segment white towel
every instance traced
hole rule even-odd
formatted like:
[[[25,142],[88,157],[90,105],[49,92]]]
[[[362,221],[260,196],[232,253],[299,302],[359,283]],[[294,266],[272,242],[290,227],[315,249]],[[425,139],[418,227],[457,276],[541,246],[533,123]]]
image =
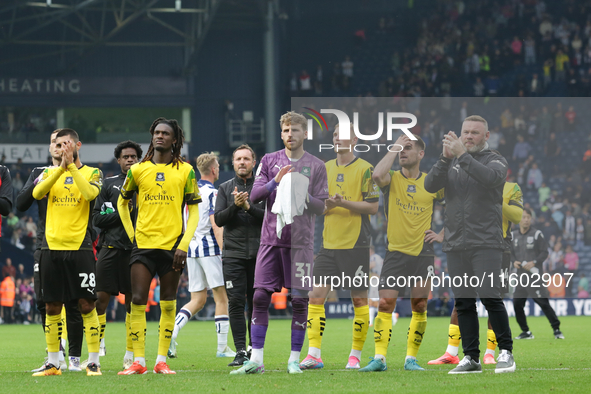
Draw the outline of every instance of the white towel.
[[[278,187],[275,201],[272,207],[271,212],[277,215],[277,222],[276,229],[278,238],[281,238],[283,226],[292,224],[295,216],[299,216],[303,214],[304,210],[307,206],[308,194],[309,178],[299,173],[293,172],[285,175],[280,182]]]

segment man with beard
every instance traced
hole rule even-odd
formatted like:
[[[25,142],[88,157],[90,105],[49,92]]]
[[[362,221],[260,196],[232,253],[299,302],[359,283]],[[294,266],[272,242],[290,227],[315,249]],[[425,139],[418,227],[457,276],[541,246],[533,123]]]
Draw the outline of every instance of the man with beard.
[[[78,151],[82,145],[75,130],[65,128],[59,131],[56,136],[56,147],[62,153],[59,167],[45,168],[32,194],[35,199],[40,200],[47,196],[46,232],[44,236],[39,264],[43,298],[46,304],[46,313],[45,332],[48,351],[48,360],[43,369],[32,376],[62,375],[59,363],[59,349],[63,326],[61,314],[63,304],[76,299],[82,316],[89,355],[89,361],[86,367],[87,376],[101,375],[99,363],[99,324],[95,304],[96,297],[95,258],[92,245],[93,241],[90,222],[94,201],[98,195],[102,186],[102,172],[98,169],[83,165],[79,160]]]
[[[264,202],[253,204],[249,197],[254,183],[253,170],[256,164],[256,154],[249,145],[240,145],[233,153],[232,160],[236,177],[220,185],[216,201],[214,218],[217,226],[224,228],[222,257],[224,280],[229,303],[229,318],[236,351],[235,359],[227,366],[242,366],[249,358],[246,345],[246,332],[248,327],[249,346],[253,344],[250,339],[250,322],[252,317],[254,288],[254,276],[256,261],[256,256],[259,248],[261,228],[264,215]],[[246,325],[244,314],[245,306],[247,306],[247,321]]]
[[[412,316],[407,335],[407,353],[404,365],[405,370],[424,370],[417,362],[417,355],[425,333],[427,322],[427,300],[431,285],[430,277],[434,274],[434,251],[432,243],[439,236],[431,230],[434,201],[443,199],[443,190],[431,192],[425,190],[425,174],[420,171],[420,161],[424,157],[425,143],[418,135],[414,141],[403,133],[396,142],[399,151],[391,151],[379,162],[373,174],[373,178],[384,194],[384,207],[388,222],[388,246],[381,273],[379,291],[380,297],[378,313],[374,323],[375,356],[368,365],[359,372],[385,371],[387,350],[392,332],[392,316],[399,293],[408,285],[412,286],[411,295]],[[402,169],[398,171],[390,170],[397,156]],[[410,277],[421,279],[410,283]]]
[[[479,342],[479,324],[475,298],[479,297],[487,310],[500,350],[495,373],[515,372],[515,365],[512,353],[512,341],[507,312],[501,296],[501,272],[504,244],[502,226],[503,191],[508,167],[506,160],[500,155],[488,149],[486,141],[489,137],[488,124],[484,118],[474,115],[464,119],[460,138],[452,130],[444,137],[442,154],[425,179],[425,189],[433,193],[445,187],[446,202],[443,249],[447,254],[448,269],[455,297],[455,301],[465,357],[449,374],[481,373]]]

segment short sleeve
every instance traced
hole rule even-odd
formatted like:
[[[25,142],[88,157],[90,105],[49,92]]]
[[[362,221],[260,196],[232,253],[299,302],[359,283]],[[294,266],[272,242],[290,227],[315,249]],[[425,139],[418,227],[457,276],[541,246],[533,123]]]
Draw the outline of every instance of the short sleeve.
[[[361,185],[361,190],[364,201],[369,202],[379,202],[379,189],[376,183],[374,182],[372,177],[373,173],[373,167],[368,167],[364,172],[362,176]]]
[[[435,195],[435,200],[440,201],[444,200],[445,195],[444,190],[446,189],[440,189]]]
[[[509,205],[519,206],[519,207],[523,208],[523,195],[521,190],[518,184],[515,184],[513,188],[509,197]]]
[[[90,184],[96,187],[100,190],[101,190],[102,186],[103,175],[101,170],[97,168],[94,168],[92,172],[90,178]]]
[[[215,214],[215,208],[217,197],[218,191],[214,189],[210,194],[209,197],[209,215],[211,215]]]
[[[138,188],[133,174],[132,169],[129,169],[125,180],[121,188],[121,194],[122,198],[127,199],[131,199],[133,196],[135,192],[137,192]]]
[[[193,169],[191,168],[186,181],[184,191],[184,200],[187,205],[197,204],[202,201],[198,186],[197,186],[195,173]]]

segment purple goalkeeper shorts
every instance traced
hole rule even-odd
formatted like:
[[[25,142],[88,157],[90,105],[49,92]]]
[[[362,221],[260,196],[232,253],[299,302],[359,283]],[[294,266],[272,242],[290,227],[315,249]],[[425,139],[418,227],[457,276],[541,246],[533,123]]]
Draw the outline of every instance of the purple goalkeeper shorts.
[[[308,291],[312,290],[313,262],[313,250],[292,248],[264,245],[260,245],[257,256],[256,263],[254,288],[262,288],[274,292],[279,292],[284,287],[290,289],[306,290]]]

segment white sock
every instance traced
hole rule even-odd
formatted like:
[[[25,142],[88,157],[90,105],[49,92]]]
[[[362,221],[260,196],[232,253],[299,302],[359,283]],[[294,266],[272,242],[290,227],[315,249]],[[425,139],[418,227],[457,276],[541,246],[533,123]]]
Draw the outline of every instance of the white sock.
[[[254,349],[253,347],[252,352],[252,354],[250,360],[259,364],[262,364],[263,362],[264,356],[263,358],[264,350],[263,348],[259,349]]]
[[[160,362],[165,362],[166,364],[167,357],[166,355],[162,356],[163,355],[158,355],[156,360],[156,364],[158,364]]]
[[[450,354],[452,356],[456,356],[458,355],[459,347],[448,345],[447,348],[446,352]]]
[[[374,320],[376,315],[378,311],[378,308],[376,307],[371,307],[370,305],[369,310],[369,324],[370,326],[373,325]]]
[[[309,347],[308,354],[313,357],[318,358],[322,357],[321,356],[321,349],[319,348],[313,347]]]
[[[62,352],[48,352],[48,360],[47,362],[54,365],[54,366],[59,367],[59,354]]]
[[[218,340],[218,345],[217,349],[219,352],[223,352],[227,345],[227,339],[229,328],[229,319],[228,315],[218,315],[214,317],[215,319],[215,323]]]
[[[99,353],[97,352],[89,352],[88,361],[89,365],[91,363],[99,364]]]
[[[182,308],[177,315],[175,319],[175,324],[172,336],[172,340],[176,340],[177,337],[179,332],[186,324],[191,318],[192,317],[192,313],[187,309],[186,308]]]
[[[103,337],[100,341],[100,348],[105,348],[105,338]]]
[[[495,354],[495,350],[489,349],[487,347],[485,354],[485,355],[487,354],[491,354],[494,358]]]
[[[132,351],[127,351],[127,349],[124,357],[124,359],[133,359],[134,355],[134,352]]]
[[[356,350],[352,349],[350,353],[349,357],[355,357],[360,360],[361,356],[361,350]]]
[[[58,352],[58,358],[60,362],[65,360],[65,356],[64,351],[59,350],[61,351]]]
[[[379,359],[383,362],[384,362],[385,364],[386,360],[385,356],[380,354],[376,354],[374,358]]]
[[[66,349],[67,342],[66,338],[61,338],[60,340],[61,348],[63,348],[65,353],[65,347]]]
[[[300,351],[291,351],[290,356],[288,362],[289,363],[295,361],[299,363],[300,357]]]
[[[393,312],[392,315],[392,325],[395,326],[397,322],[398,318],[398,314],[395,312]]]
[[[405,358],[405,362],[410,359],[412,360],[416,360],[416,357],[412,356],[408,356],[408,354]]]
[[[144,368],[146,365],[145,357],[135,357],[134,362],[139,362]]]

